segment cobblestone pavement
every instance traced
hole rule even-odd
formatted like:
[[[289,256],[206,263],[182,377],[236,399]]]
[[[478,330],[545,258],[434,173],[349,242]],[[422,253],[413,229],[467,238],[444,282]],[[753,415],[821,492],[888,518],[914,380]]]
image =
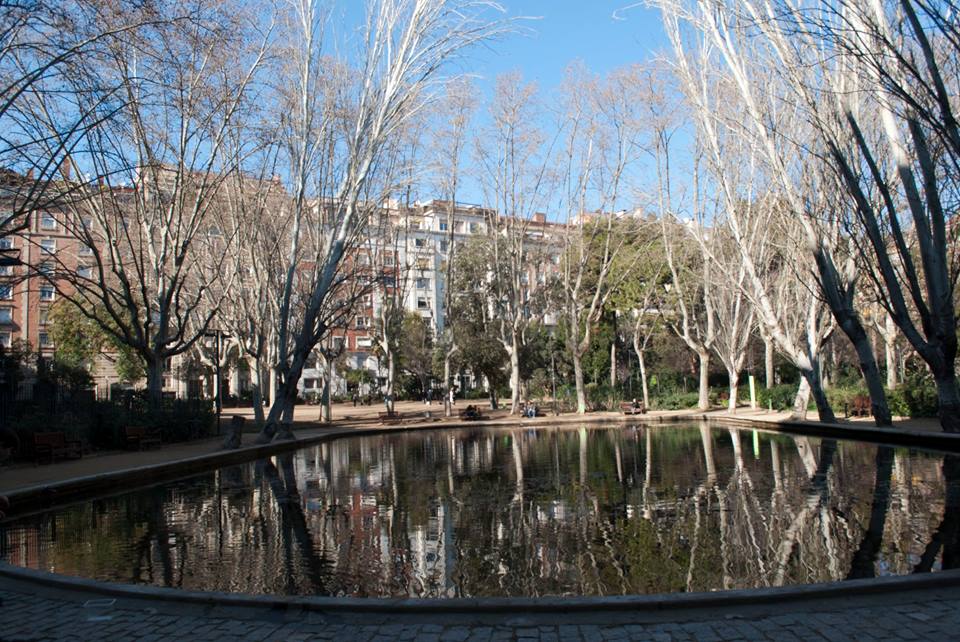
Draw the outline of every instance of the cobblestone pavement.
[[[209,606],[98,597],[43,588],[37,590],[4,581],[0,591],[0,639],[6,642],[44,640],[278,640],[324,640],[378,642],[401,640],[456,642],[515,640],[565,641],[640,640],[693,640],[705,642],[721,640],[955,640],[960,638],[960,588],[917,590],[907,594],[881,595],[787,603],[775,605],[657,611],[521,614],[423,614],[398,616]]]

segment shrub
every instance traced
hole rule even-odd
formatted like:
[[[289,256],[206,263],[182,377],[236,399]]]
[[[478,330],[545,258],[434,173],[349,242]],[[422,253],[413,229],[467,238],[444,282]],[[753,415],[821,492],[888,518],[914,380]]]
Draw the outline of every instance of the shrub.
[[[673,394],[667,395],[654,399],[652,404],[656,409],[669,410],[675,410],[696,408],[699,400],[699,392],[690,392],[686,393],[678,392]]]
[[[781,384],[770,388],[760,388],[758,391],[758,404],[760,408],[771,408],[774,410],[785,410],[792,409],[797,390],[797,384]]]
[[[854,385],[850,386],[834,386],[826,390],[826,394],[829,402],[836,416],[840,416],[843,414],[848,414],[853,407],[855,398],[861,396],[865,396],[869,397],[869,392],[861,385]]]
[[[908,378],[895,389],[887,390],[888,404],[893,415],[915,417],[932,417],[937,415],[938,407],[938,395],[934,384],[929,378],[917,376]]]

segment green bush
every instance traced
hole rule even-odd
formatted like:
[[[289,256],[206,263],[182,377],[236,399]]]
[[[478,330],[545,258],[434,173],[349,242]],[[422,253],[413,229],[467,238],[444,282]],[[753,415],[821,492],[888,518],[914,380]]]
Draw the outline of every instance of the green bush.
[[[897,388],[887,391],[888,402],[892,414],[898,416],[921,417],[933,417],[937,415],[938,407],[938,397],[935,385],[928,377],[910,377],[900,384]]]
[[[782,384],[769,388],[762,388],[758,389],[758,406],[763,409],[784,410],[792,409],[797,390],[797,384]]]
[[[690,392],[686,393],[680,392],[662,396],[653,400],[653,407],[657,409],[666,410],[675,410],[696,408],[699,401],[699,392]]]
[[[588,409],[593,410],[614,410],[618,408],[618,404],[622,401],[620,391],[606,384],[588,383],[584,386]]]
[[[851,386],[834,386],[827,389],[826,394],[829,402],[836,416],[840,416],[848,413],[854,407],[854,398],[861,396],[865,396],[869,397],[869,393],[863,385],[853,385]]]

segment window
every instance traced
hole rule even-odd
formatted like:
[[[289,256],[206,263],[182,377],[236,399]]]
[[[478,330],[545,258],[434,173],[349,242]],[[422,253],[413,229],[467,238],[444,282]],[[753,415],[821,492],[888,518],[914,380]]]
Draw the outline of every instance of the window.
[[[415,247],[420,248],[421,248],[425,247],[426,243],[425,239],[421,238],[415,238]]]
[[[385,287],[395,287],[395,276],[382,276],[382,280]]]
[[[448,249],[448,241],[446,240],[441,240],[439,244],[441,252],[446,252]]]
[[[308,378],[304,380],[304,387],[307,389],[318,389],[318,379],[314,378]]]
[[[469,222],[469,230],[471,234],[478,232],[480,228],[479,224],[475,222],[471,222],[470,224]]]
[[[370,265],[370,259],[369,255],[365,254],[359,254],[357,257],[357,264],[361,266],[366,266]]]
[[[11,307],[5,306],[0,308],[0,324],[8,324],[12,323],[12,315],[13,311]]]
[[[8,250],[13,248],[12,238],[7,237],[5,238],[0,238],[0,250]]]
[[[55,288],[51,285],[40,285],[40,301],[53,301],[55,297]]]
[[[47,348],[52,347],[52,342],[50,338],[49,333],[45,332],[39,332],[39,343],[41,348]]]
[[[425,258],[417,259],[417,265],[418,269],[422,270],[426,270],[430,268],[429,260]]]
[[[80,220],[82,226],[85,230],[89,231],[93,229],[93,217],[81,217]]]
[[[393,252],[385,253],[383,262],[385,266],[394,266],[395,262],[395,258]]]
[[[77,269],[77,275],[82,278],[89,279],[93,277],[93,269],[91,266],[81,265]]]
[[[54,264],[51,262],[44,262],[40,264],[39,269],[40,273],[46,276],[51,276],[54,274],[55,268]]]
[[[334,351],[339,353],[343,350],[345,338],[343,337],[333,337],[332,342],[333,347]]]
[[[0,284],[0,300],[11,300],[13,297],[13,286],[9,284]]]
[[[370,327],[370,318],[363,316],[356,316],[356,329],[365,329]]]
[[[440,231],[447,231],[448,229],[448,225],[446,221],[440,221],[439,226]]]
[[[49,308],[39,308],[39,323],[42,327],[49,323]]]
[[[57,220],[51,213],[45,212],[40,215],[40,228],[44,230],[53,230],[57,229]]]
[[[93,254],[93,249],[89,246],[82,242],[78,245],[78,255],[85,256],[89,256]]]
[[[2,345],[6,348],[11,348],[11,332],[0,332],[0,345]]]
[[[7,265],[0,265],[0,276],[7,276],[13,274],[13,266]]]
[[[421,277],[416,279],[415,283],[417,289],[430,289],[430,279],[428,278]]]
[[[40,242],[40,246],[43,253],[52,254],[56,252],[56,239],[42,239]]]
[[[372,346],[372,339],[369,337],[357,337],[356,344],[357,348],[368,348]]]
[[[425,310],[430,309],[429,299],[422,297],[417,297],[417,308],[420,310]]]

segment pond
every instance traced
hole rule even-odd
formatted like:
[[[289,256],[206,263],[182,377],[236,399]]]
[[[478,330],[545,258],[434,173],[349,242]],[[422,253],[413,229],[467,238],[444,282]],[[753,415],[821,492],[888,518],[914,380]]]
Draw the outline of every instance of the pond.
[[[960,487],[957,458],[936,453],[748,430],[692,426],[434,430],[341,438],[291,453],[9,521],[0,527],[0,554],[15,565],[102,580],[190,589],[281,595],[447,597],[647,594],[777,586],[937,570],[957,566]]]

